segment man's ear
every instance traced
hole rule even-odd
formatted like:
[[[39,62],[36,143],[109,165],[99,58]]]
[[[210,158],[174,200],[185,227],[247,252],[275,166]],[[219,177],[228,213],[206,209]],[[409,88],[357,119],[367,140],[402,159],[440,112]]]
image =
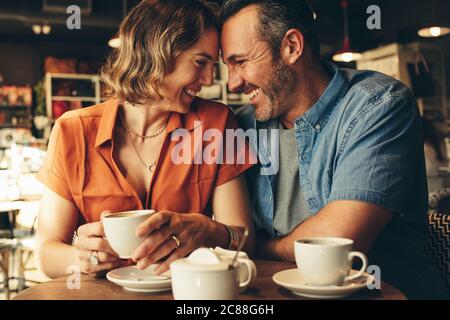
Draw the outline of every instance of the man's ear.
[[[280,51],[282,60],[287,64],[291,64],[292,65],[296,63],[303,53],[304,45],[304,38],[302,33],[297,29],[289,29],[286,33],[282,41],[281,45],[281,49]]]

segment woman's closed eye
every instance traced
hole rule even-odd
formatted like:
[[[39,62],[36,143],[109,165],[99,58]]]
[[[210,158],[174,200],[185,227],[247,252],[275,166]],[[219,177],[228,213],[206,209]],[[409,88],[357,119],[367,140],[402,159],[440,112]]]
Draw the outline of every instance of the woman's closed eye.
[[[198,67],[205,67],[207,65],[207,61],[205,60],[196,60],[195,63]]]

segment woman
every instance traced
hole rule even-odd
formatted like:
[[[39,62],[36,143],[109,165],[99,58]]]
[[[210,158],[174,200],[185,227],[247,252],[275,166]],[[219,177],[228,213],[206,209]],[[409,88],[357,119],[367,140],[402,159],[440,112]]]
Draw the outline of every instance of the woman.
[[[49,143],[48,156],[37,178],[48,187],[42,199],[37,232],[39,265],[49,277],[60,277],[73,265],[80,267],[82,272],[95,275],[130,263],[118,258],[105,239],[102,225],[99,221],[103,212],[149,208],[157,210],[136,232],[142,236],[150,234],[146,240],[134,253],[132,258],[141,269],[159,261],[158,274],[167,270],[171,262],[202,246],[213,247],[236,248],[242,228],[248,228],[251,234],[245,248],[251,252],[254,243],[247,190],[243,173],[251,164],[238,164],[198,163],[192,159],[204,150],[207,145],[193,146],[191,155],[185,150],[178,155],[179,141],[172,139],[181,132],[195,138],[199,128],[221,130],[237,127],[234,118],[225,106],[194,97],[204,85],[211,85],[213,81],[213,66],[218,57],[218,30],[214,11],[202,1],[172,0],[148,0],[142,2],[130,12],[121,25],[119,35],[121,46],[110,58],[102,71],[103,77],[115,98],[89,108],[68,112],[56,121]],[[246,147],[238,150],[241,155],[247,151]],[[73,234],[77,229],[76,236],[72,244]]]

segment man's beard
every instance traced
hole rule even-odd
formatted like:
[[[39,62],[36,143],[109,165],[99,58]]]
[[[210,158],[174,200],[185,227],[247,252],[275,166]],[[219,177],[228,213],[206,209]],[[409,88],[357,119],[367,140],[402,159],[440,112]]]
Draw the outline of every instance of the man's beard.
[[[295,72],[285,64],[283,63],[281,59],[274,61],[271,83],[266,87],[261,87],[262,93],[266,95],[268,99],[266,102],[261,105],[255,113],[256,117],[259,121],[266,121],[279,115],[289,109],[289,95],[295,90],[297,79]]]

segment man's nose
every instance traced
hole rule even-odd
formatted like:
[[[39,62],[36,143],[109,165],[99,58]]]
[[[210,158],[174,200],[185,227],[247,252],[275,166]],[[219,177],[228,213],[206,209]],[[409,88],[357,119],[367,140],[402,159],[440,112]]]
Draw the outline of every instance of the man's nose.
[[[240,74],[231,68],[228,68],[228,87],[230,92],[238,92],[241,87],[243,86],[244,82],[244,81]]]

